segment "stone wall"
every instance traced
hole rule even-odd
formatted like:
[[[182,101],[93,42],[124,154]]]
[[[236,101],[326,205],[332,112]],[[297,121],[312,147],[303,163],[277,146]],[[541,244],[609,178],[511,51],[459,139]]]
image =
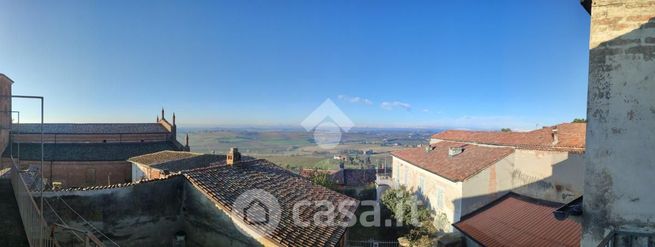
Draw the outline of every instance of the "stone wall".
[[[240,227],[224,212],[218,208],[215,204],[189,183],[184,184],[185,189],[184,212],[184,224],[188,237],[187,246],[232,246],[237,247],[258,246],[262,245],[257,240],[245,235],[237,229]]]
[[[174,176],[167,179],[149,181],[121,187],[85,190],[78,190],[55,192],[46,192],[44,196],[46,203],[45,218],[52,223],[60,223],[59,219],[49,208],[48,204],[52,205],[59,216],[70,226],[82,229],[90,229],[60,200],[63,200],[88,221],[98,229],[121,246],[173,246],[175,237],[178,232],[184,232],[186,236],[186,246],[261,246],[260,242],[239,230],[240,226],[203,194],[192,185],[182,176]],[[63,239],[63,246],[69,246],[78,242],[71,233],[58,231],[57,236]]]
[[[652,191],[655,174],[655,97],[655,0],[593,0],[591,18],[589,77],[586,145],[583,231],[582,246],[596,246],[607,234],[610,229],[620,229],[634,231],[648,230],[654,228],[655,216],[655,195]]]
[[[121,246],[172,246],[175,235],[178,231],[184,231],[183,203],[183,186],[185,179],[180,176],[168,179],[149,182],[126,187],[95,190],[60,192],[46,192],[43,197],[70,226],[85,229],[84,222],[69,209],[61,200],[65,201],[78,213],[102,232]],[[50,222],[59,222],[57,216],[46,206],[45,213],[46,219]],[[69,246],[77,241],[69,234],[60,234],[65,237],[63,246]]]

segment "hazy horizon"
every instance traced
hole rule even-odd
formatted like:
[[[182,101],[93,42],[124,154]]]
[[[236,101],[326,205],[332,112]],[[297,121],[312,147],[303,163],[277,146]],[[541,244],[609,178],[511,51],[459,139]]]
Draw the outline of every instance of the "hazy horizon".
[[[175,111],[179,125],[200,125],[297,126],[328,97],[359,127],[419,128],[530,129],[586,118],[589,17],[576,1],[515,2],[505,1],[483,2],[472,6],[468,3],[421,1],[409,3],[378,1],[294,2],[286,7],[268,1],[173,2],[144,3],[127,1],[95,2],[0,2],[0,71],[14,80],[13,94],[40,95],[46,97],[45,122],[154,122],[163,106],[169,116]],[[21,111],[24,122],[38,122],[38,103],[25,100],[14,100],[14,110]]]

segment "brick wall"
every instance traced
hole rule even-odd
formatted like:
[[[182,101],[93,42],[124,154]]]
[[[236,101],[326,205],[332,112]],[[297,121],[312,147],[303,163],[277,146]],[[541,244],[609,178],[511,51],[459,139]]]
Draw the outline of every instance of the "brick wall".
[[[52,182],[61,182],[63,188],[76,187],[81,187],[105,185],[131,182],[131,163],[124,161],[44,161],[44,177],[47,181],[52,177]],[[20,160],[21,169],[26,169],[31,166],[38,167],[41,161],[36,161]],[[9,167],[10,162],[7,158],[3,158],[2,163],[4,166]]]

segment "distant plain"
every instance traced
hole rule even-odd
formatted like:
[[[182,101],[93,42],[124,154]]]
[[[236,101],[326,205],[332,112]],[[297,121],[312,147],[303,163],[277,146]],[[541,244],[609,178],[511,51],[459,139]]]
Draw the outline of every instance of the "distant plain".
[[[243,154],[259,158],[265,158],[281,166],[294,170],[301,168],[310,169],[337,169],[339,161],[334,159],[335,155],[349,156],[353,158],[346,162],[347,167],[357,167],[390,165],[389,151],[410,147],[414,147],[419,144],[427,144],[431,134],[438,132],[438,130],[416,129],[356,129],[343,133],[340,145],[333,149],[324,149],[314,143],[313,134],[302,129],[287,129],[227,128],[207,128],[205,129],[179,129],[178,140],[184,140],[184,134],[189,133],[191,150],[195,152],[225,154],[230,147],[238,147]],[[368,150],[369,154],[365,154]]]

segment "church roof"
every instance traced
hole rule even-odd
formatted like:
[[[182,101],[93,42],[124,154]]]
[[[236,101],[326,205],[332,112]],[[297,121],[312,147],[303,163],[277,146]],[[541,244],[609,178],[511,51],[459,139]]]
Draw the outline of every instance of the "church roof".
[[[168,133],[170,132],[159,123],[47,123],[43,126],[45,134],[123,134],[146,133]],[[41,133],[41,124],[35,123],[22,123],[12,125],[12,132],[17,132],[23,134],[36,134]]]
[[[44,159],[48,161],[126,161],[130,158],[135,156],[167,150],[178,150],[177,146],[172,142],[168,141],[156,142],[112,143],[48,143],[44,144]],[[41,143],[20,143],[20,160],[31,160],[35,161],[41,159]],[[2,154],[3,157],[10,157],[12,146],[8,146]],[[15,142],[13,146],[13,153],[15,157],[18,153],[18,146]]]

